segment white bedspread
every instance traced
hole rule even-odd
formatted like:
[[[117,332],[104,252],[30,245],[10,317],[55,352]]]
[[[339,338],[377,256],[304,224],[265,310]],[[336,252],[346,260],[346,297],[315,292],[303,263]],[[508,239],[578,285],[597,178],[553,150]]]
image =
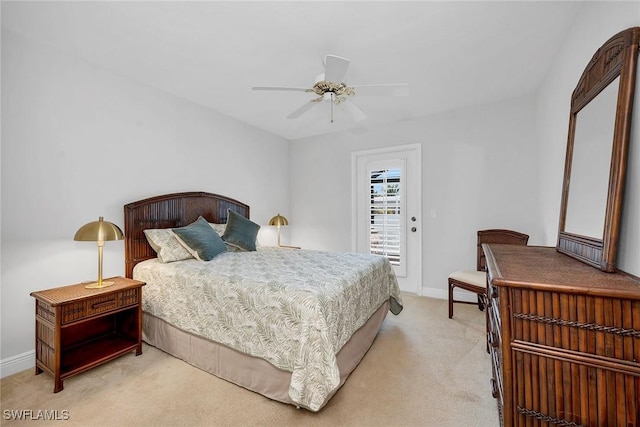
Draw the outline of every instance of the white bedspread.
[[[335,356],[350,338],[387,299],[391,301],[391,311],[397,315],[402,309],[402,302],[394,271],[386,258],[374,255],[271,248],[264,248],[254,252],[226,252],[207,262],[188,260],[164,264],[155,259],[142,262],[135,266],[133,278],[147,282],[143,294],[143,310],[168,322],[181,329],[210,339],[247,354],[265,359],[278,368],[292,372],[289,395],[296,404],[316,412],[339,384],[340,378]]]

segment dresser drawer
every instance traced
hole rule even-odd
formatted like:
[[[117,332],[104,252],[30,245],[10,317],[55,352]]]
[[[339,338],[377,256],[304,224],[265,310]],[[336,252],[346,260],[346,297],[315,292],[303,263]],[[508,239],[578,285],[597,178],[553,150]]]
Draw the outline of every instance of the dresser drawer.
[[[640,370],[625,370],[625,366],[597,366],[593,361],[567,358],[561,355],[555,356],[543,356],[525,346],[518,346],[513,350],[515,375],[518,380],[514,392],[515,425],[530,426],[547,426],[551,425],[628,427],[640,425]]]
[[[512,334],[514,340],[527,342],[630,362],[640,362],[640,300],[600,297],[594,296],[511,288],[513,329]]]

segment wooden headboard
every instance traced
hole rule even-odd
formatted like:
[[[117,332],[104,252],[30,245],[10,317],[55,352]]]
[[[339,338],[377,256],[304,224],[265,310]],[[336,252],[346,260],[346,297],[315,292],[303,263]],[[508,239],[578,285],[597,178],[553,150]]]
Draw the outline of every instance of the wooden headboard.
[[[139,262],[156,257],[156,253],[149,244],[143,232],[146,229],[172,228],[188,225],[201,216],[211,223],[227,223],[228,208],[249,219],[250,209],[248,205],[227,197],[205,192],[182,192],[152,197],[124,205],[125,275],[131,279],[134,266]]]

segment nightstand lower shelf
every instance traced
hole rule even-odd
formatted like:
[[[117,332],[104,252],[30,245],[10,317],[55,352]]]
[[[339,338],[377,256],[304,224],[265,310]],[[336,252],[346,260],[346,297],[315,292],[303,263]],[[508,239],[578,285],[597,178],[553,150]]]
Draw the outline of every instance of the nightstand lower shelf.
[[[85,342],[72,348],[63,350],[63,356],[61,360],[60,375],[61,379],[66,378],[89,369],[106,361],[110,360],[137,349],[138,344],[136,340],[125,336],[113,334],[112,335],[104,336]]]

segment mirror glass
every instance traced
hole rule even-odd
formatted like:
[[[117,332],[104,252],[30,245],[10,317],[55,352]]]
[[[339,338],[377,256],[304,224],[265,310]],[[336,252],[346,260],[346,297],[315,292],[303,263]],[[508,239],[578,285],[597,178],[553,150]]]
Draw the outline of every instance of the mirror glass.
[[[619,83],[619,76],[604,89],[576,115],[574,141],[566,212],[565,231],[574,234],[585,236],[602,236],[604,232],[606,205],[607,201],[611,157]]]

